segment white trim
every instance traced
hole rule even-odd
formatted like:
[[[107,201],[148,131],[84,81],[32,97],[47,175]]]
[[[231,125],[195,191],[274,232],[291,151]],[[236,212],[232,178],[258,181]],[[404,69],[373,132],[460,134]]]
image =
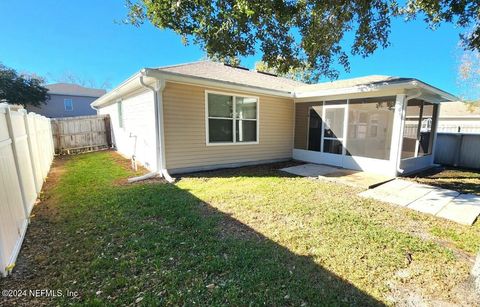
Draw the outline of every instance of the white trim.
[[[260,100],[259,96],[245,95],[239,94],[219,91],[205,90],[205,142],[206,146],[219,146],[242,145],[254,145],[259,144],[260,140]],[[237,120],[235,111],[236,107],[236,97],[249,98],[253,98],[257,100],[256,111],[256,119],[244,119],[247,121],[256,121],[256,142],[236,142],[236,120]],[[228,96],[232,96],[232,105],[233,113],[232,118],[220,117],[209,117],[208,110],[208,94],[214,94]],[[232,142],[209,142],[209,119],[215,119],[232,120]]]

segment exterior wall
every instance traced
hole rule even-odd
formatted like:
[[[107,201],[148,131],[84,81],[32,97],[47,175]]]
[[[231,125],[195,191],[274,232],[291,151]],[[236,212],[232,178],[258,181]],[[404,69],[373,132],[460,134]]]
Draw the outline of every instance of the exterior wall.
[[[172,173],[176,173],[234,165],[251,164],[262,162],[288,159],[292,158],[293,138],[293,100],[260,95],[249,93],[243,93],[233,92],[242,95],[253,95],[259,97],[259,144],[214,145],[206,146],[205,97],[205,90],[211,90],[222,92],[222,90],[168,82],[163,93],[166,160],[167,169]],[[229,94],[233,91],[224,90]]]
[[[90,107],[90,103],[91,103],[99,97],[72,96],[68,95],[64,95],[50,94],[50,99],[45,106],[43,103],[40,107],[27,106],[27,111],[36,113],[50,118],[69,117],[79,116],[94,115],[98,114],[95,110]],[[73,103],[73,111],[65,111],[64,104],[64,99],[72,99]]]
[[[153,93],[149,90],[145,90],[131,96],[123,98],[122,102],[123,124],[123,129],[119,124],[118,104],[115,103],[99,109],[99,114],[109,114],[111,119],[112,131],[112,142],[116,147],[118,152],[128,158],[135,154],[137,161],[151,171],[156,171],[156,153],[155,124],[154,101]]]

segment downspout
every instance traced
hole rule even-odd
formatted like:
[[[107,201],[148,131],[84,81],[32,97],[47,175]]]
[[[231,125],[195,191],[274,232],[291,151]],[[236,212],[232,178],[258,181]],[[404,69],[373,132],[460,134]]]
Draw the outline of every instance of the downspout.
[[[406,112],[407,105],[409,100],[411,100],[420,97],[422,94],[421,90],[418,90],[418,92],[412,95],[408,96],[405,97],[404,102],[402,108],[402,122],[399,140],[398,147],[398,153],[397,157],[396,166],[397,175],[399,174],[403,174],[404,170],[400,168],[401,162],[401,157],[403,142],[403,136],[405,124]]]
[[[157,80],[155,87],[153,87],[145,83],[144,80],[145,73],[146,72],[142,71],[139,79],[140,83],[143,87],[151,90],[154,96],[155,129],[156,145],[156,171],[150,173],[142,176],[129,179],[129,182],[134,182],[151,178],[158,176],[163,177],[170,183],[174,182],[174,180],[169,174],[166,168],[164,139],[163,120],[163,99],[162,94],[165,87],[165,80]]]

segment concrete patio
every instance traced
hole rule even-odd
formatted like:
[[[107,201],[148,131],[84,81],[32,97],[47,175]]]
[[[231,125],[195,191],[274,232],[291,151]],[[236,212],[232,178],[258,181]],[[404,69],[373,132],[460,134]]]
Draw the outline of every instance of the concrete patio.
[[[351,170],[325,165],[308,163],[296,166],[281,169],[281,170],[295,175],[313,178],[343,184],[367,190],[358,194],[363,197],[372,198],[384,202],[408,208],[414,210],[450,220],[465,225],[472,225],[480,214],[480,196],[469,194],[462,194],[456,191],[441,188],[405,180],[371,173]]]
[[[374,199],[396,205],[404,207],[450,220],[465,225],[472,225],[480,214],[480,196],[469,194],[462,194],[456,191],[431,186],[400,179],[396,179],[372,189],[360,193],[361,196]]]
[[[357,171],[326,165],[309,163],[300,165],[281,169],[281,171],[287,172],[295,175],[313,178],[338,183],[344,184],[365,189],[369,189],[394,179],[394,177],[390,177],[367,172]]]

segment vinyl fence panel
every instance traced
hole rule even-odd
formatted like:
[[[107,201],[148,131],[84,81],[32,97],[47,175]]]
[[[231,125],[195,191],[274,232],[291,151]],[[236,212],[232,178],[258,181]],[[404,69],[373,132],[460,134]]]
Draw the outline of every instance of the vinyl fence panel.
[[[24,237],[29,220],[30,213],[40,192],[42,184],[47,175],[53,159],[53,143],[49,119],[35,114],[28,114],[25,110],[2,103],[0,107],[0,275],[6,276],[14,265]]]
[[[435,163],[436,163],[448,166],[461,167],[467,168],[480,169],[480,160],[479,156],[480,152],[480,134],[466,133],[438,133],[435,150]]]

